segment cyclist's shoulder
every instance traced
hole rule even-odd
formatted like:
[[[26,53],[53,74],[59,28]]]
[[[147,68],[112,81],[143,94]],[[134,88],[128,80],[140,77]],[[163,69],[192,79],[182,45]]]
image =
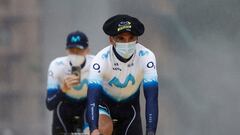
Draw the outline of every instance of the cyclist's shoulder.
[[[155,57],[154,53],[149,49],[143,45],[139,43],[137,44],[136,45],[136,52],[138,57],[146,58],[151,57]]]
[[[89,54],[85,56],[88,63],[89,62],[90,62],[90,64],[93,59],[94,59],[95,55]]]
[[[101,60],[105,60],[110,57],[110,53],[112,46],[110,45],[106,47],[99,51],[94,58],[94,60],[99,60],[97,61]]]
[[[55,66],[60,67],[66,65],[67,61],[69,61],[67,56],[61,56],[63,57],[58,57],[52,60],[50,64],[50,66]]]
[[[100,50],[96,55],[98,58],[98,56],[103,54],[109,52],[111,48],[111,45],[107,46]]]

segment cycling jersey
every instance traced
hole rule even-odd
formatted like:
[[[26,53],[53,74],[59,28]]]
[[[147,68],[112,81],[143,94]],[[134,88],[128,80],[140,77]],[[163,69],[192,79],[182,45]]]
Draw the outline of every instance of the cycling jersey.
[[[123,123],[127,121],[127,124],[121,124],[125,129],[120,128],[123,130],[120,134],[129,134],[133,133],[134,129],[139,129],[134,134],[142,134],[142,130],[141,125],[139,100],[140,85],[143,84],[144,93],[146,100],[146,127],[147,132],[156,132],[157,123],[158,119],[158,79],[156,67],[156,62],[154,54],[148,49],[142,45],[138,43],[136,46],[136,50],[135,52],[128,61],[124,61],[118,58],[113,46],[112,45],[108,46],[99,52],[95,57],[92,62],[90,68],[88,88],[88,118],[90,126],[90,130],[92,131],[98,127],[98,104],[105,106],[111,117],[114,118],[119,119],[120,123]],[[135,125],[138,126],[131,131],[130,132],[130,128]],[[128,120],[124,121],[125,117]],[[140,124],[133,124],[135,123],[140,123]],[[126,117],[122,116],[125,115]]]
[[[48,73],[47,92],[46,103],[47,107],[49,110],[53,110],[53,121],[52,130],[53,134],[76,132],[76,130],[80,130],[82,131],[84,127],[84,119],[85,119],[84,115],[86,106],[86,101],[88,85],[87,87],[88,80],[87,79],[89,71],[89,67],[93,57],[92,55],[88,55],[84,58],[86,58],[85,62],[81,65],[82,69],[81,70],[81,80],[79,85],[73,87],[65,93],[62,92],[61,88],[63,84],[64,77],[71,74],[71,64],[70,60],[68,56],[56,58],[56,59],[52,61],[49,67]]]

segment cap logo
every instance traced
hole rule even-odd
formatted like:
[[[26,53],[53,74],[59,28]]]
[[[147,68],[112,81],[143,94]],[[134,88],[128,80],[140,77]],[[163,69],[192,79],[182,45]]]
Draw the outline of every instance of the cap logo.
[[[118,32],[125,29],[130,29],[131,27],[131,22],[127,21],[123,21],[119,23],[118,26],[117,32],[118,30]]]
[[[80,36],[72,36],[71,38],[71,42],[75,43],[79,41],[80,41],[81,37],[80,39]]]

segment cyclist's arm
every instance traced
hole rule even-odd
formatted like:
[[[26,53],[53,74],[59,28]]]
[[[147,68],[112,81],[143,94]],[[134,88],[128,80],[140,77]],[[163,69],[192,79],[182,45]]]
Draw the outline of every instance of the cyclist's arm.
[[[88,100],[87,109],[87,118],[89,123],[90,129],[91,132],[98,128],[98,120],[99,116],[98,112],[98,108],[100,92],[102,88],[102,66],[98,60],[96,60],[95,57],[90,68],[90,71],[88,79],[88,92],[87,96]]]
[[[59,102],[63,100],[64,94],[61,89],[61,87],[60,83],[58,79],[59,75],[59,71],[57,70],[59,70],[56,65],[54,61],[50,64],[48,71],[48,75],[47,88],[46,105],[49,110],[52,110],[56,108]]]
[[[156,67],[156,62],[155,57],[153,53],[150,53],[148,57],[145,58],[144,67],[144,77],[143,84],[144,94],[146,101],[146,110],[145,114],[146,120],[146,130],[147,134],[155,134],[157,128],[158,118],[158,79]]]
[[[146,100],[146,114],[145,112],[146,122],[146,126],[147,124],[146,129],[147,127],[146,131],[149,132],[153,132],[155,133],[156,131],[158,119],[158,83],[156,82],[144,82],[143,86],[144,88],[144,93]]]

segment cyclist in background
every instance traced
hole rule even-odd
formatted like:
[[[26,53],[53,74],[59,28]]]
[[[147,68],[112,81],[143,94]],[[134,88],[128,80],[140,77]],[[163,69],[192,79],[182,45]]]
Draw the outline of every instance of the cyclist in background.
[[[55,135],[70,133],[77,132],[82,132],[87,126],[86,122],[85,117],[87,90],[88,89],[87,84],[88,81],[87,78],[89,71],[89,67],[93,57],[92,55],[89,55],[88,40],[87,36],[82,32],[78,31],[74,31],[67,36],[66,48],[67,56],[59,57],[53,60],[49,66],[48,75],[47,90],[46,105],[49,111],[53,111],[52,134]]]

